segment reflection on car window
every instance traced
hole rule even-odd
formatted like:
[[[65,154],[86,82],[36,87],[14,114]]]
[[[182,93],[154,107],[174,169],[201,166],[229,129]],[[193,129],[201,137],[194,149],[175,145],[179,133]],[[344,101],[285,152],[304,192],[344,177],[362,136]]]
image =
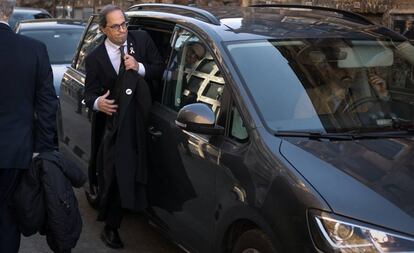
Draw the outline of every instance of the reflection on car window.
[[[76,65],[76,69],[84,73],[85,73],[85,59],[88,54],[92,51],[102,42],[104,38],[103,34],[100,30],[99,28],[98,19],[95,17],[91,24],[87,33],[83,41],[83,43],[81,47]]]
[[[414,97],[413,80],[414,48],[408,41],[400,42],[338,39],[303,39],[305,40],[251,42],[228,45],[229,51],[257,105],[265,121],[273,130],[339,132],[358,129],[360,131],[374,131],[393,130],[396,124],[411,122],[414,125],[414,108],[411,103]]]
[[[235,106],[232,107],[231,126],[230,137],[235,140],[239,142],[246,142],[248,138],[248,134],[247,130],[244,125],[243,120],[239,112]]]
[[[13,13],[11,17],[9,19],[9,23],[10,27],[14,28],[17,23],[23,20],[29,20],[34,19],[34,17],[32,13]]]
[[[42,42],[47,46],[47,48],[51,64],[67,64],[71,62],[80,38],[83,32],[83,26],[75,29],[59,29],[37,30],[22,30],[20,34],[33,38]]]
[[[163,76],[166,78],[166,89],[165,102],[168,106],[177,111],[187,104],[200,102],[209,105],[217,115],[220,108],[220,101],[224,86],[224,80],[212,56],[202,41],[194,35],[184,30],[180,31],[173,47],[173,53],[167,73]]]

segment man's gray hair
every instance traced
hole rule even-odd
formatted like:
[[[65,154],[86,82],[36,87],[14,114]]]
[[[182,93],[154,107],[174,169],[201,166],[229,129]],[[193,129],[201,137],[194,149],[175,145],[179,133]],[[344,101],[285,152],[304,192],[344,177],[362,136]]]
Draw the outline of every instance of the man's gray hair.
[[[3,20],[7,20],[11,15],[16,4],[16,0],[0,0],[0,19]]]
[[[127,18],[125,14],[120,7],[110,4],[105,6],[101,9],[101,10],[99,14],[99,26],[103,28],[105,28],[107,24],[107,15],[112,12],[118,10],[122,12],[125,18],[126,21],[127,19]],[[0,0],[1,1],[3,0]]]

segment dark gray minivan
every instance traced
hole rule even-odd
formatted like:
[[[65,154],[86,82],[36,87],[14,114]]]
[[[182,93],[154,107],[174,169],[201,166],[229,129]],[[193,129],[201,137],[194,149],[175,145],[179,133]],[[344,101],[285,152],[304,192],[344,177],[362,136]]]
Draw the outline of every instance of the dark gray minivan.
[[[150,84],[154,101],[149,126],[151,167],[148,189],[150,205],[146,213],[151,221],[174,241],[191,252],[277,253],[338,252],[342,253],[359,252],[414,252],[414,47],[402,36],[352,13],[320,7],[289,5],[275,5],[240,7],[201,8],[158,4],[141,4],[128,9],[129,29],[143,29],[151,35],[167,65],[163,79]],[[95,152],[90,150],[91,127],[96,114],[85,107],[83,97],[85,76],[84,59],[104,38],[99,31],[97,17],[93,15],[71,66],[64,75],[60,96],[62,125],[60,129],[61,147],[69,150],[89,168],[88,199],[93,206],[99,201],[96,168],[92,158]]]

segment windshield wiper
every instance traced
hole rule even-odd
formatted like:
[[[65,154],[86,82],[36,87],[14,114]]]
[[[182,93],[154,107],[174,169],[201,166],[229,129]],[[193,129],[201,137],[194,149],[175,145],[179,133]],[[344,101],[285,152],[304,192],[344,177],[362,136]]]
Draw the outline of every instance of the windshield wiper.
[[[410,129],[409,132],[407,129],[402,135],[400,130],[400,132],[383,132],[365,133],[361,133],[357,131],[352,131],[341,133],[328,133],[300,131],[279,131],[275,133],[275,136],[282,137],[290,137],[307,138],[315,140],[323,139],[334,140],[352,140],[369,139],[392,138],[407,138],[407,134],[411,138],[414,134],[414,129]]]
[[[278,137],[293,137],[306,138],[319,140],[317,139],[341,140],[352,140],[354,139],[352,135],[348,134],[329,133],[325,133],[308,131],[277,131],[274,135]]]

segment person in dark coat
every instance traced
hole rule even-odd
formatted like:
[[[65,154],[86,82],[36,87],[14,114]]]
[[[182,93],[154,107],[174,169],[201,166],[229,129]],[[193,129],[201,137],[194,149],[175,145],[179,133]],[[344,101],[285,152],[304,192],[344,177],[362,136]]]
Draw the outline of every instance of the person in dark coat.
[[[20,175],[23,171],[29,168],[32,157],[34,153],[54,150],[54,138],[56,131],[57,98],[53,84],[53,77],[46,46],[40,42],[14,33],[7,23],[15,5],[15,0],[0,0],[0,85],[2,90],[0,94],[0,253],[13,253],[18,251],[20,243],[20,235],[12,206],[12,196],[19,181]]]
[[[145,81],[160,80],[164,70],[163,61],[151,37],[144,31],[135,31],[127,32],[125,15],[120,8],[109,4],[103,8],[100,14],[100,28],[107,38],[86,57],[86,65],[85,100],[87,106],[95,112],[92,124],[92,153],[91,162],[96,165],[99,176],[100,198],[98,219],[106,223],[101,235],[102,240],[111,248],[122,248],[123,244],[118,232],[122,218],[122,209],[141,210],[147,206],[145,187],[147,181],[146,150],[144,133],[148,108],[151,103],[151,96]]]

